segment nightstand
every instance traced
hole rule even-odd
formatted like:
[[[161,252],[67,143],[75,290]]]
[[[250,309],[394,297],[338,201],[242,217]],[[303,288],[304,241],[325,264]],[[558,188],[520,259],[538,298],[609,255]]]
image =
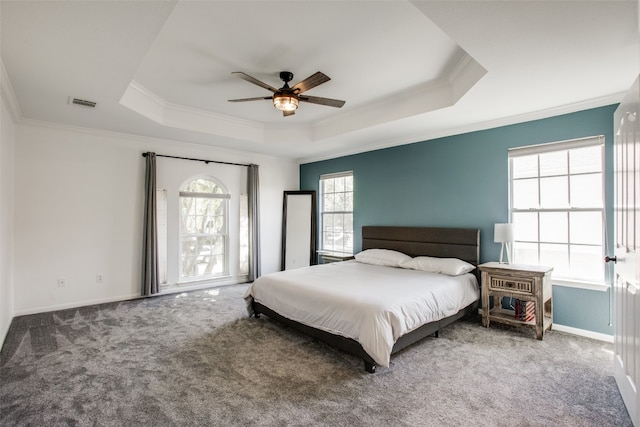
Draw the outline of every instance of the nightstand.
[[[488,327],[491,321],[517,326],[525,326],[535,328],[537,340],[542,340],[545,330],[551,329],[553,320],[553,308],[551,275],[553,268],[548,267],[511,264],[503,264],[495,262],[490,262],[477,266],[481,272],[482,316],[483,327]],[[535,319],[531,321],[524,321],[516,319],[513,311],[502,309],[502,297],[510,297],[523,301],[533,301],[535,305],[534,311]],[[494,307],[490,309],[490,296],[494,296]]]

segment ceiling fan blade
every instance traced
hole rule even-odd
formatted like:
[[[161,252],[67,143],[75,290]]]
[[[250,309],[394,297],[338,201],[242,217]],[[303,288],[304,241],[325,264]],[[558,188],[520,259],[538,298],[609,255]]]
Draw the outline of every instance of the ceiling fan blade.
[[[278,89],[275,88],[243,72],[232,72],[231,74],[239,77],[246,81],[250,82],[266,89],[274,93],[276,93]]]
[[[298,93],[296,94],[300,94],[308,90],[326,82],[330,80],[330,78],[321,72],[316,72],[316,73],[307,78],[293,86],[292,89]]]
[[[235,99],[231,99],[227,101],[229,102],[243,102],[250,101],[263,100],[272,99],[271,95],[266,97],[255,97],[251,98]]]
[[[283,116],[285,117],[290,116],[295,114],[295,110],[291,110],[293,111],[283,111]]]
[[[299,96],[299,101],[302,101],[310,103],[340,108],[345,104],[345,101],[341,100],[327,98],[310,96]]]

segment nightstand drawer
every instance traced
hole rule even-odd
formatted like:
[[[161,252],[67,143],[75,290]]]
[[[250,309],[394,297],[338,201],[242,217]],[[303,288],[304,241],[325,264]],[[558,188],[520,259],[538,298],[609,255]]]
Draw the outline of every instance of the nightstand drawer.
[[[514,279],[513,277],[509,277],[493,276],[492,274],[489,286],[491,290],[505,290],[519,293],[524,294],[533,295],[534,284],[533,283],[533,279]]]

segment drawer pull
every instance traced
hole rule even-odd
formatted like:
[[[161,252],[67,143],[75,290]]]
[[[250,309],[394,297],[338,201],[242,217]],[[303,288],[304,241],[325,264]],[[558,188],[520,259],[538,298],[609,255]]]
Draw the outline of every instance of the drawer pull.
[[[531,294],[533,293],[533,282],[524,280],[515,280],[507,278],[492,277],[490,281],[490,288],[498,290],[501,289],[507,290],[520,293]]]

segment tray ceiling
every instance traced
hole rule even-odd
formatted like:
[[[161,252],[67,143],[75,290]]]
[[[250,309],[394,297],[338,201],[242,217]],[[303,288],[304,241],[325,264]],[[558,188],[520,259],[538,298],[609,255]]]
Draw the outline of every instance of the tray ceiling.
[[[243,1],[47,2],[1,1],[0,8],[4,93],[9,97],[19,119],[57,123],[289,157],[303,161],[363,151],[618,102],[639,72],[638,6],[636,1],[523,1],[515,2],[455,1],[300,1]],[[242,71],[274,87],[283,86],[277,74],[284,70],[294,72],[293,84],[320,70],[332,80],[310,90],[307,95],[347,100],[342,109],[302,103],[294,116],[285,117],[267,100],[229,104],[228,99],[271,95],[267,90],[231,75],[232,71]],[[72,97],[98,102],[95,109],[80,107],[69,102]]]

